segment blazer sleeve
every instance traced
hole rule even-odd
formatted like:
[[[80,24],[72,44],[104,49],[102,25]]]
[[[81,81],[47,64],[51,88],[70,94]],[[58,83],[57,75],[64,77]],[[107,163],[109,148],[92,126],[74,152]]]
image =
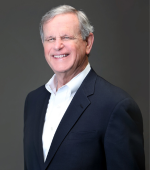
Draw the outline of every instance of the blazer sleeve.
[[[138,107],[135,102],[131,99],[130,98],[126,98],[119,102],[115,107],[112,112],[106,131],[104,141],[104,146],[106,158],[107,170],[145,170],[145,160],[144,151],[143,130],[143,126],[141,113]]]
[[[28,98],[29,94],[28,94],[25,101],[24,110],[24,131],[25,129],[25,122],[27,118],[27,112]],[[26,156],[25,143],[25,136],[23,136],[23,140],[24,154],[24,170],[27,170],[26,163]]]

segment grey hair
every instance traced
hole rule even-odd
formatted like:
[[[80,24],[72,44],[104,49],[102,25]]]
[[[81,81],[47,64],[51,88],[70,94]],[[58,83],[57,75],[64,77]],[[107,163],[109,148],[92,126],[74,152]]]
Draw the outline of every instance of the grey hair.
[[[73,13],[77,15],[79,22],[80,31],[82,36],[82,39],[85,40],[89,36],[90,32],[94,32],[94,27],[91,25],[89,20],[86,15],[83,11],[79,11],[72,7],[68,5],[62,5],[57,7],[56,7],[47,12],[42,18],[40,24],[40,33],[42,41],[44,41],[43,25],[49,20],[53,18],[57,15],[69,13]]]

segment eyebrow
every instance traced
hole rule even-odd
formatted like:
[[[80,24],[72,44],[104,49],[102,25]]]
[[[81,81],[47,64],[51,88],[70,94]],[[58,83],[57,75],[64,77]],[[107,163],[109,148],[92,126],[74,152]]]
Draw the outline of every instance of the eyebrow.
[[[62,34],[64,35],[58,36],[61,37],[68,36],[73,37],[75,35],[66,34]],[[50,35],[50,36],[44,38],[53,38],[57,36],[54,36]]]
[[[45,39],[52,38],[54,38],[54,36],[47,36],[49,37],[45,37]]]

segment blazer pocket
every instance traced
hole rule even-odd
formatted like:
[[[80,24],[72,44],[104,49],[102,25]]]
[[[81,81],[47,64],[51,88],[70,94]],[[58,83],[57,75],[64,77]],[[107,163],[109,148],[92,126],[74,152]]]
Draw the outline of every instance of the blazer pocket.
[[[68,140],[84,140],[85,138],[85,140],[89,139],[93,139],[97,138],[98,134],[98,132],[96,131],[82,131],[78,132],[70,132],[69,137],[68,135]]]

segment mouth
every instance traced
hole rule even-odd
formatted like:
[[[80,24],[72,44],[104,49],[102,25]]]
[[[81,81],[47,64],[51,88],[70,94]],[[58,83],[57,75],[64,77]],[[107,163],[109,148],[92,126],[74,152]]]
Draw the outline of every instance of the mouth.
[[[61,55],[51,55],[55,58],[58,59],[63,58],[68,56],[70,54],[63,54]]]

